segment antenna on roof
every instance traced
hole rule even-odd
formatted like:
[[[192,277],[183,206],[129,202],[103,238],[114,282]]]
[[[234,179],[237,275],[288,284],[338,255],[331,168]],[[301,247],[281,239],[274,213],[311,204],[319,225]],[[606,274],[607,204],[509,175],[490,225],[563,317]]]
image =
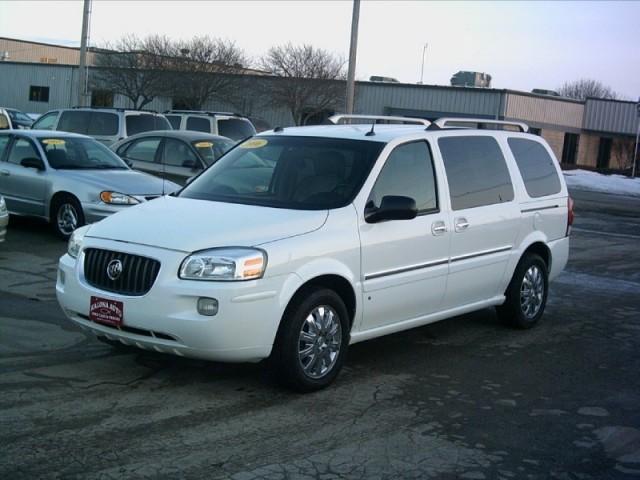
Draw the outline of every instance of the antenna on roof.
[[[364,135],[366,136],[375,136],[374,128],[376,123],[376,120],[374,119],[371,126],[371,130]]]

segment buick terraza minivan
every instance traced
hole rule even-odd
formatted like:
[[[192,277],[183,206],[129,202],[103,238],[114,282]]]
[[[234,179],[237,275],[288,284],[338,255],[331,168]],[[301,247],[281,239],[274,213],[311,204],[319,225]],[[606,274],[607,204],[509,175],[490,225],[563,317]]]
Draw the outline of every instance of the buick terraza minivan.
[[[568,258],[572,205],[557,161],[543,138],[515,131],[448,127],[442,123],[427,128],[423,125],[342,125],[286,128],[260,134],[238,145],[176,194],[136,206],[75,232],[59,265],[56,296],[69,319],[104,340],[182,356],[232,362],[253,362],[268,358],[277,375],[290,386],[303,392],[325,387],[337,377],[351,344],[491,306],[518,328],[535,326],[545,310],[549,282],[563,270]]]

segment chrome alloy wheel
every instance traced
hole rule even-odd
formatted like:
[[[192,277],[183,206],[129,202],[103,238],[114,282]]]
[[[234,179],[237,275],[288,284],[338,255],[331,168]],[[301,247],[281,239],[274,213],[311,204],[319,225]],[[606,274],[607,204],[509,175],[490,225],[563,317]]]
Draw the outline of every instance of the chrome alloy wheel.
[[[298,348],[298,359],[304,372],[308,377],[316,379],[324,377],[334,366],[339,356],[342,340],[341,324],[338,315],[334,309],[326,305],[321,305],[314,308],[308,315],[304,321],[299,335]]]
[[[78,226],[78,214],[74,206],[69,203],[65,203],[58,208],[57,217],[57,224],[59,231],[65,235],[71,235]]]
[[[520,306],[523,313],[528,319],[535,317],[541,308],[544,299],[545,285],[545,281],[541,269],[536,265],[531,265],[525,274],[520,289]]]

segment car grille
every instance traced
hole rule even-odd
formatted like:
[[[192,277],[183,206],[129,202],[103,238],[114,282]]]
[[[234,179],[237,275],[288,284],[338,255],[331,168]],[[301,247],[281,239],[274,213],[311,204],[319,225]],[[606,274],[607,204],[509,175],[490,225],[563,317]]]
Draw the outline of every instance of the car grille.
[[[145,294],[151,289],[160,269],[160,262],[151,258],[108,250],[88,248],[84,253],[84,277],[88,284],[101,290],[129,296],[140,296]],[[122,267],[122,272],[114,281],[107,275],[107,266],[114,260],[120,260]]]

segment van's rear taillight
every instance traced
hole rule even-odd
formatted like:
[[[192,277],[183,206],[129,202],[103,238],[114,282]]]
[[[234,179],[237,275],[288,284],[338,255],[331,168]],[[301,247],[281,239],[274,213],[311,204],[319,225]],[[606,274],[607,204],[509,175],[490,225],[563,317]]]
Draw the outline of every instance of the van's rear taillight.
[[[575,215],[574,214],[574,202],[572,198],[568,196],[568,206],[567,221],[567,225],[566,236],[570,235],[570,231],[572,224],[573,224]]]

